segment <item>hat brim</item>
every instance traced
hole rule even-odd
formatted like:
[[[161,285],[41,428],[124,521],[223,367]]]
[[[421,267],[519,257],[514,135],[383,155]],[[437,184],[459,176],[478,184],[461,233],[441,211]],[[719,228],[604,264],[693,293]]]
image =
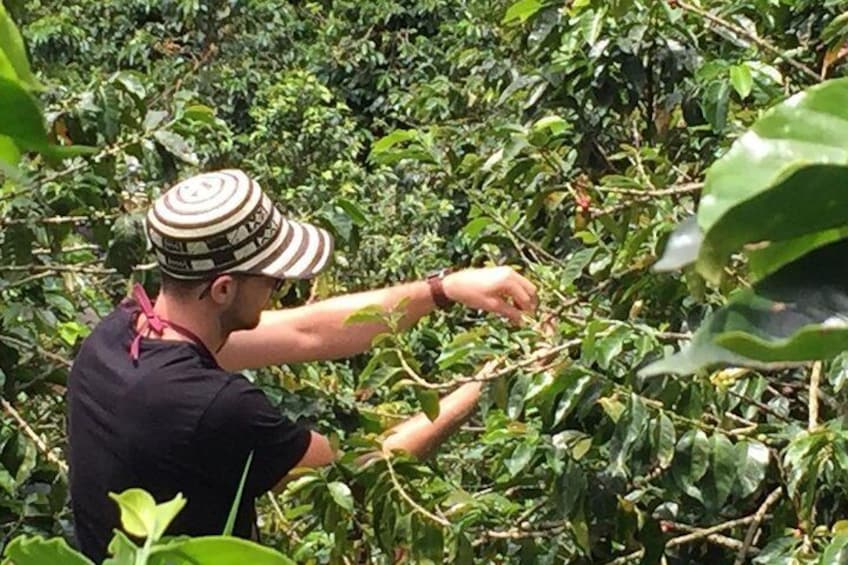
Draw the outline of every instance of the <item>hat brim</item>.
[[[328,231],[308,223],[284,219],[284,227],[265,252],[265,260],[247,271],[280,279],[306,279],[314,277],[321,272],[330,264],[334,249],[334,239]]]

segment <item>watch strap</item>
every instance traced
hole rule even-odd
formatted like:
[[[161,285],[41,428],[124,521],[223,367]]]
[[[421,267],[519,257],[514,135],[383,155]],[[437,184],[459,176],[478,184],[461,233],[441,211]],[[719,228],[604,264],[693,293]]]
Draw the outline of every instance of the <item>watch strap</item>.
[[[453,305],[453,301],[445,294],[443,283],[443,278],[453,270],[447,268],[428,274],[426,278],[430,291],[432,299],[438,308],[444,310],[449,308]]]

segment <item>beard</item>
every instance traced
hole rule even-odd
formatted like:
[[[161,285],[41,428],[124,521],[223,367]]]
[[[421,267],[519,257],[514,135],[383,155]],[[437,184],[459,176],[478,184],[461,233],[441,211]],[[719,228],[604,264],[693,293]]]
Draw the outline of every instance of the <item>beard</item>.
[[[250,330],[255,328],[259,325],[261,317],[261,310],[253,312],[246,312],[235,305],[231,310],[223,313],[221,317],[221,326],[226,336],[235,331]]]
[[[221,328],[226,336],[235,331],[249,330],[256,328],[260,323],[262,308],[250,307],[252,301],[248,300],[243,300],[238,297],[230,307],[223,311],[220,318]]]

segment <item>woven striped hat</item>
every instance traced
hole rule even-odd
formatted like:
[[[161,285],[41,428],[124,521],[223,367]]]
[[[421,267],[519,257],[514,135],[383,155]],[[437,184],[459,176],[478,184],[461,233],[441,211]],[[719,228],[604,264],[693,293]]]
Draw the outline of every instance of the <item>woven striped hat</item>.
[[[328,232],[312,225],[285,218],[253,179],[240,170],[223,170],[197,175],[177,184],[157,199],[147,214],[147,233],[161,270],[176,279],[200,280],[226,273],[243,273],[262,274],[277,278],[310,278],[328,266],[333,250],[333,240]]]

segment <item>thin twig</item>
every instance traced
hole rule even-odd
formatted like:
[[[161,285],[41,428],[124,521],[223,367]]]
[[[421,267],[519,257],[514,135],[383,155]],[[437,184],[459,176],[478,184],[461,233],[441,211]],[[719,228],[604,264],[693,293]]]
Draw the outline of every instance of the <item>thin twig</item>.
[[[756,514],[746,517],[735,519],[707,528],[701,529],[697,529],[697,531],[670,539],[666,544],[667,548],[686,544],[708,538],[713,535],[736,527],[749,524],[754,521]],[[631,553],[617,558],[607,563],[607,565],[620,565],[641,557],[644,553],[644,547]]]
[[[640,189],[613,187],[597,186],[593,188],[600,192],[637,196],[646,197],[656,197],[660,196],[684,194],[698,192],[703,189],[704,183],[689,183],[682,185],[674,186],[663,189],[644,190]]]
[[[782,493],[782,487],[777,487],[772,491],[754,514],[754,519],[751,523],[746,534],[743,544],[739,551],[733,565],[742,565],[744,562],[756,534],[759,529],[762,522],[769,509],[779,500]]]
[[[393,467],[390,454],[385,454],[383,458],[387,465],[391,480],[397,492],[414,510],[436,524],[443,527],[450,527],[452,522],[434,514],[416,502],[406,491],[399,482]]]
[[[53,225],[68,224],[85,224],[94,221],[116,219],[122,214],[95,214],[88,216],[77,215],[75,216],[58,216],[40,217],[18,218],[8,218],[0,219],[0,226],[30,225],[35,224],[49,224]]]
[[[819,404],[819,391],[822,368],[822,361],[817,361],[813,363],[810,378],[809,398],[808,405],[809,409],[808,416],[808,431],[814,431],[818,424]]]
[[[67,464],[53,453],[50,449],[47,444],[23,418],[13,406],[5,398],[0,398],[0,404],[5,412],[14,419],[23,433],[31,439],[41,453],[51,462],[57,465],[62,473],[68,473],[68,468]]]
[[[821,81],[820,75],[802,63],[783,52],[777,47],[766,40],[751,32],[737,25],[696,6],[690,4],[684,1],[678,0],[676,3],[679,7],[685,10],[696,14],[732,32],[737,35],[745,38],[782,59],[787,63],[807,76],[817,82]]]
[[[727,389],[728,394],[753,405],[764,412],[773,416],[787,423],[791,423],[790,419],[776,411],[769,406],[747,395],[736,392],[731,389]]]
[[[30,344],[16,338],[4,334],[0,334],[0,342],[5,342],[14,346],[36,352],[42,356],[58,363],[67,368],[71,368],[71,362],[59,355],[46,350],[37,345]]]
[[[713,532],[706,537],[707,541],[730,549],[739,550],[743,547],[743,542],[734,538]],[[670,528],[691,533],[701,533],[704,529],[673,522],[665,522]],[[755,547],[752,552],[758,551]]]

